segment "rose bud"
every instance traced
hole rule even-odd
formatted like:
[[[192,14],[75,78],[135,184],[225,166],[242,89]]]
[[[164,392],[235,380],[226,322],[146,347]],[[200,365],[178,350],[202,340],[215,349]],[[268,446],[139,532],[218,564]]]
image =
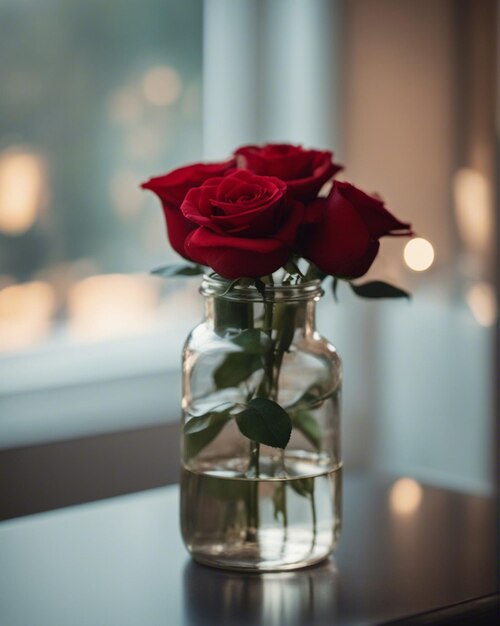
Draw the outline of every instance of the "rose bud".
[[[196,262],[209,266],[224,278],[259,277],[272,273],[287,262],[295,244],[298,230],[303,218],[304,208],[301,203],[289,197],[286,184],[277,178],[257,175],[245,170],[237,170],[225,176],[208,180],[199,187],[188,192],[181,208],[186,219],[199,226],[186,237],[185,248],[188,256]]]
[[[236,150],[235,155],[238,167],[247,169],[257,174],[277,177],[286,182],[289,192],[297,199],[304,202],[309,201],[315,198],[323,185],[343,167],[332,162],[332,151],[305,150],[300,146],[285,144],[268,144],[261,147],[249,145]]]
[[[335,181],[327,198],[319,198],[307,206],[300,242],[300,251],[303,256],[314,263],[321,271],[334,276],[345,278],[355,278],[367,273],[379,250],[379,238],[383,236],[408,236],[412,234],[410,224],[398,220],[385,207],[382,201],[366,194],[349,183]]]

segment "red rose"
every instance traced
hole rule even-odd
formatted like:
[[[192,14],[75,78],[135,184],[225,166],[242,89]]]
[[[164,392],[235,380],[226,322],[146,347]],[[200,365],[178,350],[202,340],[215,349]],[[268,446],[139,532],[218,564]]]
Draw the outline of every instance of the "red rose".
[[[235,154],[238,167],[247,169],[257,174],[277,177],[286,182],[289,192],[297,199],[305,202],[314,199],[325,182],[332,178],[342,167],[332,162],[332,151],[305,150],[301,147],[288,144],[268,144],[262,147],[254,146],[244,146],[236,150]]]
[[[188,192],[181,208],[184,217],[199,226],[186,237],[185,248],[188,256],[196,262],[208,266],[225,278],[258,277],[272,273],[287,262],[295,243],[298,229],[303,218],[304,208],[301,203],[289,198],[286,184],[278,178],[259,176],[245,170],[237,170],[225,176],[208,180],[203,185]]]
[[[205,164],[199,163],[179,168],[165,175],[153,178],[141,185],[142,188],[152,190],[161,200],[166,221],[168,236],[173,249],[184,257],[192,260],[184,249],[184,243],[187,236],[196,226],[185,218],[180,210],[181,205],[188,191],[194,187],[198,187],[208,179],[217,176],[222,176],[235,167],[235,159],[224,162]]]
[[[379,238],[383,236],[412,235],[410,223],[401,222],[385,209],[383,202],[366,194],[348,183],[335,181],[329,196],[315,200],[307,207],[301,241],[301,253],[325,273],[344,278],[356,278],[366,273],[377,255],[379,247]]]

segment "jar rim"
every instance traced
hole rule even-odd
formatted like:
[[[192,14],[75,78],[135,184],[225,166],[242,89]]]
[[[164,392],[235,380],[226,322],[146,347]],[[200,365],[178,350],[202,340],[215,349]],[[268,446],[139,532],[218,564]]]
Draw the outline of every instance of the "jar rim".
[[[255,285],[235,284],[228,290],[231,281],[218,276],[214,276],[204,275],[202,281],[199,291],[204,297],[219,297],[227,300],[241,302],[273,302],[277,301],[288,302],[311,300],[319,300],[324,294],[320,279],[309,280],[295,285],[265,285],[264,296],[257,289]]]

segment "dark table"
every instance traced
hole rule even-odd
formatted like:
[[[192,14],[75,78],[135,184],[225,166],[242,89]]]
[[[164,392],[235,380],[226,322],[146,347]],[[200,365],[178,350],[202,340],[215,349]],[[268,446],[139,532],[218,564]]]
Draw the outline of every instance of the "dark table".
[[[399,481],[363,476],[346,476],[344,494],[344,524],[342,540],[334,559],[312,568],[291,573],[241,574],[215,570],[194,564],[183,548],[178,527],[178,487],[166,487],[7,521],[0,524],[0,626],[159,626],[218,625],[294,626],[375,624],[404,619],[407,624],[490,624],[496,609],[496,549],[495,508],[493,500]]]

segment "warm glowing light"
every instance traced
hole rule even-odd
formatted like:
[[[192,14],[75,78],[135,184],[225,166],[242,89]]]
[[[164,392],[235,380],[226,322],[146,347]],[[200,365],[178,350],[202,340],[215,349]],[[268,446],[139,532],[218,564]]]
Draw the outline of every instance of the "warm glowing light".
[[[143,79],[143,91],[146,99],[152,104],[159,106],[166,106],[171,104],[177,100],[180,94],[182,86],[180,78],[178,74],[172,67],[166,66],[155,66],[148,70]]]
[[[132,171],[126,170],[120,170],[114,174],[110,182],[110,194],[115,210],[122,216],[127,217],[136,215],[140,210],[144,197],[139,186],[139,178]]]
[[[4,289],[14,284],[15,284],[15,280],[10,276],[6,275],[0,275],[0,290]]]
[[[462,168],[455,174],[453,182],[453,189],[455,204],[455,210],[458,229],[465,244],[474,252],[479,253],[483,252],[489,248],[494,230],[493,221],[492,195],[491,186],[486,176],[471,168]]]
[[[470,309],[476,321],[481,325],[486,327],[491,326],[495,323],[497,316],[497,305],[495,292],[493,288],[490,284],[483,282],[478,282],[468,290],[466,298]]]
[[[405,262],[409,268],[415,271],[424,271],[430,268],[434,260],[434,250],[432,244],[427,240],[423,238],[412,238],[406,245],[404,249],[404,258]]]
[[[68,300],[69,326],[73,335],[82,340],[99,340],[144,331],[150,327],[154,320],[158,296],[157,285],[153,278],[142,277],[127,275],[110,274],[94,276],[85,279],[75,284],[70,291]]]
[[[0,155],[0,231],[12,235],[20,234],[28,230],[35,222],[43,194],[44,173],[40,157],[34,153],[22,148],[11,148]]]
[[[51,327],[51,320],[55,307],[55,297],[53,289],[50,284],[38,281],[28,283],[17,284],[6,287],[0,291],[0,351],[16,350],[28,347],[38,342],[47,335]]]
[[[420,505],[423,496],[423,492],[422,488],[417,481],[409,478],[402,478],[395,482],[391,489],[389,498],[391,507],[396,513],[404,515],[414,513]]]

